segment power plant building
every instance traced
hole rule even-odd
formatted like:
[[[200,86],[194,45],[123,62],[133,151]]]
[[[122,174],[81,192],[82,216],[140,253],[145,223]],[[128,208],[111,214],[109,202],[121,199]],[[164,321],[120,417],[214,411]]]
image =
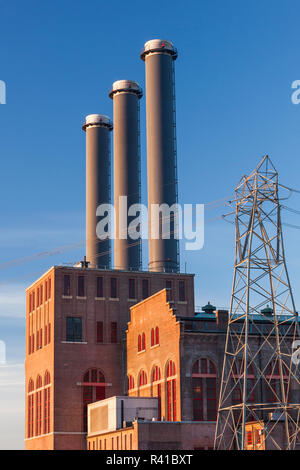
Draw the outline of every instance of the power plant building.
[[[159,238],[151,238],[151,206],[167,204],[170,208],[178,203],[174,64],[178,52],[170,41],[155,39],[146,43],[141,54],[146,72],[147,166],[149,227],[149,262],[147,271],[141,270],[141,243],[131,239],[127,231],[133,218],[122,221],[120,201],[125,201],[125,209],[140,202],[140,148],[139,103],[143,95],[140,85],[131,79],[115,81],[109,94],[113,101],[113,120],[103,114],[91,114],[86,117],[83,127],[86,134],[86,254],[84,261],[75,266],[53,266],[26,290],[25,418],[25,448],[30,450],[55,449],[127,450],[134,449],[212,449],[216,424],[217,398],[220,386],[228,313],[208,303],[199,313],[194,306],[194,275],[180,272],[178,241],[176,237],[176,210],[166,218],[159,217]],[[111,136],[113,132],[113,188],[117,235],[113,248],[111,239],[98,239],[97,228],[100,219],[99,206],[111,203]],[[113,424],[107,409],[114,406],[117,410]],[[136,412],[126,414],[132,402]],[[249,431],[256,432],[258,428],[254,423]],[[270,381],[276,379],[270,367]],[[164,237],[167,225],[170,237]],[[257,341],[253,331],[250,341]],[[258,360],[267,361],[263,354]]]

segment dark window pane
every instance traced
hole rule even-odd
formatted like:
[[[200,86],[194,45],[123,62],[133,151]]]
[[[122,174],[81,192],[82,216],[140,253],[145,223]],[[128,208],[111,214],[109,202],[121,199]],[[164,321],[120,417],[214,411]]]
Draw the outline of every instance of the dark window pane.
[[[117,298],[117,279],[115,278],[111,278],[111,298]]]
[[[207,372],[207,359],[201,359],[201,372],[202,374],[206,374]]]
[[[203,415],[202,400],[200,399],[194,399],[193,402],[193,420],[195,421],[199,421],[203,420]]]
[[[117,323],[115,322],[111,322],[111,343],[117,343]]]
[[[214,378],[208,378],[206,379],[207,389],[207,398],[210,399],[215,399],[216,397],[216,379]]]
[[[179,301],[184,301],[186,300],[185,291],[185,281],[179,281]]]
[[[103,297],[103,277],[97,277],[97,292],[96,296],[99,297]]]
[[[129,299],[133,299],[137,298],[135,296],[135,279],[129,279]]]
[[[77,291],[77,295],[80,297],[84,297],[85,293],[84,292],[84,276],[78,276],[78,282]]]
[[[69,296],[71,295],[71,290],[70,275],[64,275],[64,295]]]
[[[66,320],[66,341],[75,342],[81,342],[82,340],[82,319],[79,317],[67,317]]]
[[[103,343],[103,322],[101,321],[97,321],[97,343]]]
[[[200,378],[193,378],[193,394],[194,398],[198,398],[202,396],[202,379]]]
[[[148,297],[149,297],[149,283],[148,279],[144,279],[142,282],[142,298],[145,299]]]
[[[91,374],[91,381],[94,383],[98,382],[97,381],[97,369],[92,369]]]
[[[87,430],[87,406],[88,404],[93,402],[93,388],[90,386],[84,386],[83,389],[83,429],[85,433]]]
[[[105,387],[96,387],[96,401],[99,401],[105,399]]]

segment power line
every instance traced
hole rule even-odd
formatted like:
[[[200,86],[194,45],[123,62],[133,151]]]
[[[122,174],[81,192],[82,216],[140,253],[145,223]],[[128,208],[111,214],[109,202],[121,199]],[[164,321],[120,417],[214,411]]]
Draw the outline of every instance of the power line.
[[[280,186],[285,189],[289,190],[290,192],[294,192],[300,194],[300,190],[299,190],[292,188],[289,187],[281,184],[279,183],[278,182],[278,186]]]
[[[282,208],[289,211],[289,212],[293,212],[292,213],[300,215],[300,211],[296,210],[292,208],[286,207],[288,206],[281,205],[281,209]]]

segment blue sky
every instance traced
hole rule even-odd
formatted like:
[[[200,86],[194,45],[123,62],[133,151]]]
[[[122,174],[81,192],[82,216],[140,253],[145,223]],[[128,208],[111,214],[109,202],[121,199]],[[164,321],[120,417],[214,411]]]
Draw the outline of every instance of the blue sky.
[[[183,203],[206,203],[232,196],[234,187],[242,175],[251,171],[266,152],[270,155],[283,184],[299,189],[300,107],[291,103],[291,83],[300,78],[299,53],[299,20],[300,6],[298,1],[256,0],[249,2],[238,0],[165,1],[139,2],[57,1],[40,2],[28,0],[1,3],[0,40],[1,48],[0,79],[5,81],[7,88],[7,105],[0,105],[0,148],[1,168],[0,205],[0,338],[7,343],[7,360],[15,369],[1,369],[4,385],[0,389],[0,448],[23,448],[23,379],[24,341],[25,287],[53,264],[76,262],[84,255],[83,245],[51,256],[35,257],[23,262],[3,264],[64,246],[80,243],[85,237],[85,138],[81,125],[86,114],[97,113],[112,115],[112,102],[107,96],[113,81],[120,79],[136,79],[144,89],[144,65],[138,54],[148,39],[161,38],[172,40],[180,53],[176,65],[177,131],[178,153],[179,201]],[[234,227],[219,219],[208,221],[228,211],[224,202],[218,205],[206,206],[205,247],[197,253],[181,251],[181,268],[196,273],[196,305],[204,305],[209,299],[217,306],[229,305],[234,258]],[[288,266],[297,305],[300,301],[299,293],[300,230],[285,228],[285,241]],[[145,99],[141,103],[143,202],[146,202],[146,158]],[[15,417],[14,428],[4,436],[7,414],[3,414],[12,401],[12,396],[14,400]],[[300,210],[300,196],[294,195],[287,201],[290,207]],[[284,221],[300,225],[300,216],[283,215]]]

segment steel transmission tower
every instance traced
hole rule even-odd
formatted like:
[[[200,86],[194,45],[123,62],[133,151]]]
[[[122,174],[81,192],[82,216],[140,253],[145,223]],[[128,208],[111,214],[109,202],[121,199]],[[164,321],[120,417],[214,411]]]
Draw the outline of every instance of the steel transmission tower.
[[[280,213],[280,204],[278,194],[278,174],[269,157],[265,156],[257,167],[248,177],[244,176],[235,190],[235,200],[230,204],[234,206],[236,233],[234,277],[225,348],[215,439],[215,449],[239,449],[254,448],[294,449],[299,439],[300,397],[299,369],[297,365],[297,349],[300,345],[298,316],[296,312],[285,260]],[[254,435],[248,436],[248,422],[255,422],[261,430]]]

